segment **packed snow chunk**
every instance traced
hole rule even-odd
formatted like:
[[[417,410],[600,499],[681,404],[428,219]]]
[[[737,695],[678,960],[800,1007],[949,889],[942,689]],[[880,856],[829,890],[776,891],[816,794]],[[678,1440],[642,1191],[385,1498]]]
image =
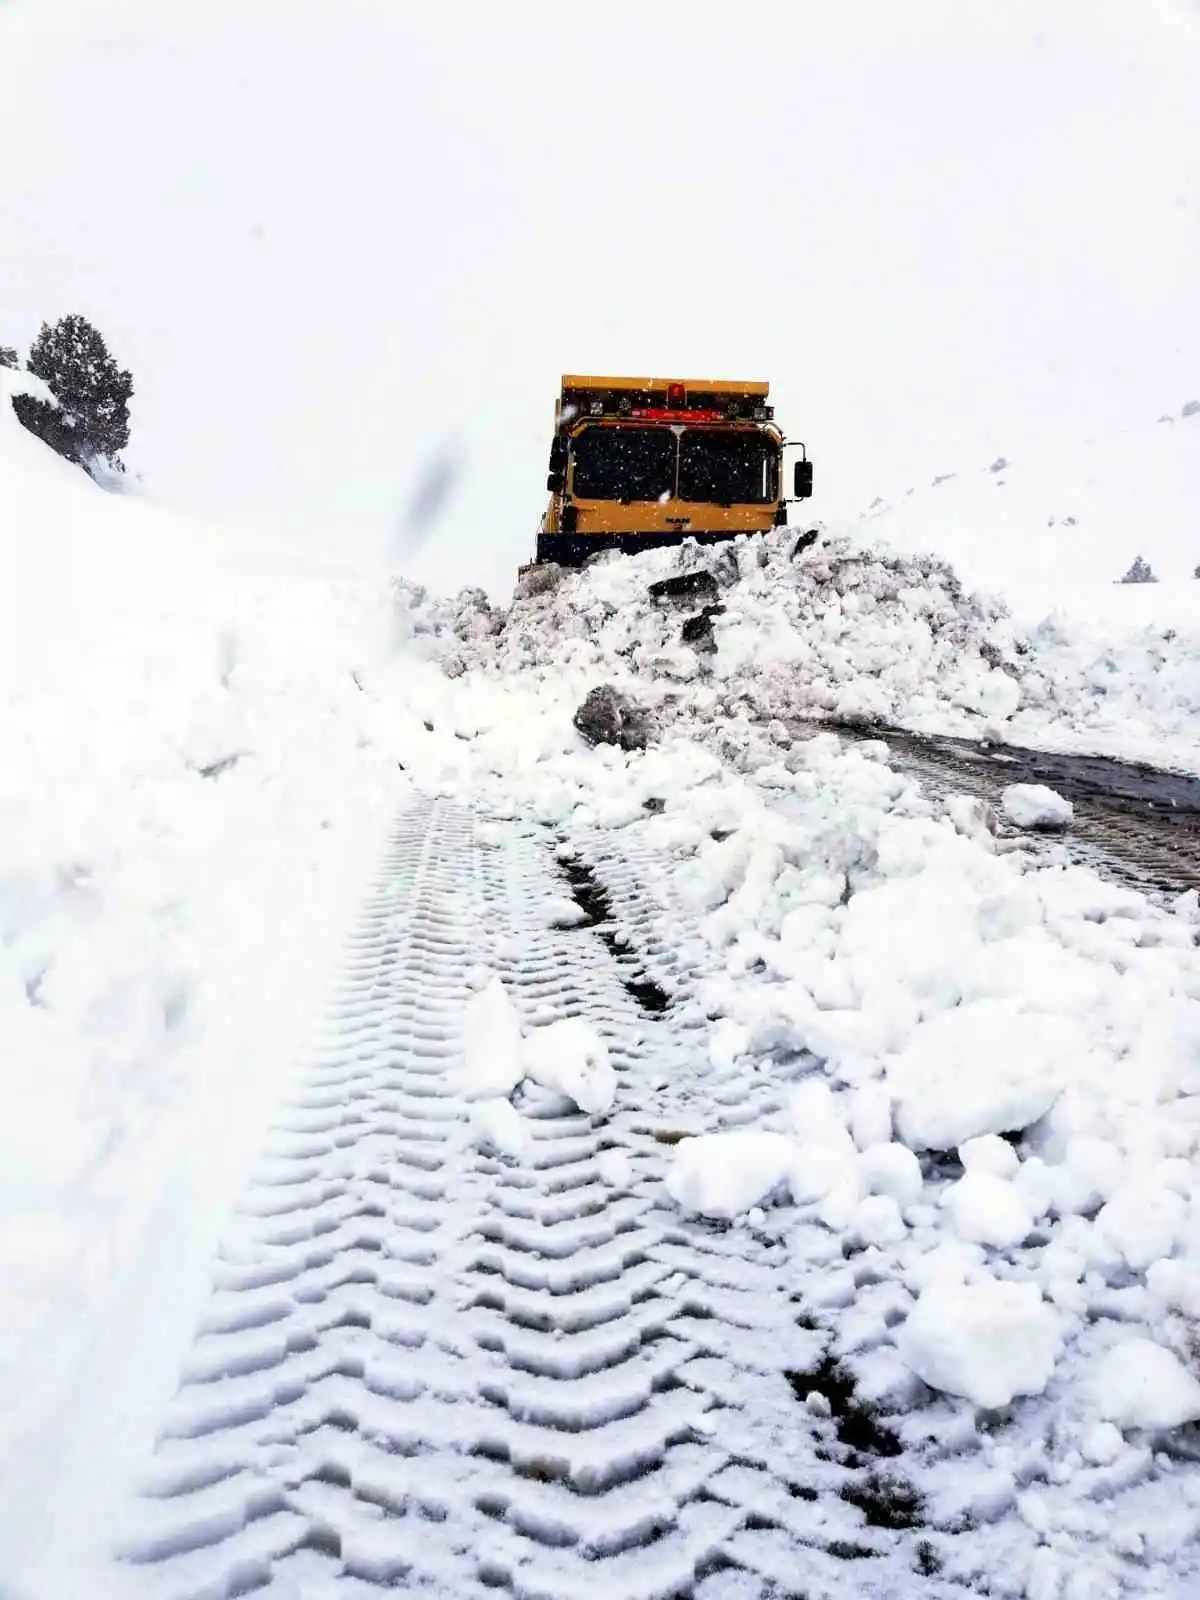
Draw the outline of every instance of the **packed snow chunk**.
[[[896,1126],[899,1137],[913,1149],[950,1150],[984,1134],[1020,1131],[1042,1117],[1054,1103],[1065,1083],[1082,1078],[1088,1049],[1080,1025],[1070,1017],[1022,1011],[1018,1001],[1009,997],[983,997],[939,1013],[917,1026],[907,1047],[896,1059],[887,1081],[895,1097]]]
[[[557,589],[565,574],[564,568],[551,561],[523,568],[519,573],[514,595],[515,600],[531,598],[538,595],[547,594]]]
[[[1090,1375],[1091,1398],[1098,1416],[1122,1429],[1152,1428],[1159,1429],[1175,1428],[1200,1417],[1200,1382],[1171,1351],[1146,1338],[1134,1337],[1115,1345],[1095,1362]]]
[[[484,1146],[489,1146],[506,1155],[518,1160],[528,1148],[529,1135],[520,1116],[509,1100],[501,1097],[478,1101],[471,1107],[470,1120],[477,1142]]]
[[[552,897],[538,908],[546,926],[553,929],[564,930],[580,926],[590,921],[589,914],[570,897]]]
[[[1121,1184],[1098,1213],[1095,1220],[1096,1230],[1121,1256],[1132,1270],[1141,1271],[1172,1254],[1187,1211],[1186,1203],[1177,1192],[1158,1183],[1138,1178]]]
[[[939,1235],[941,1241],[911,1258],[903,1274],[904,1284],[914,1293],[920,1293],[936,1284],[952,1284],[960,1286],[987,1276],[986,1256],[982,1247],[964,1242],[950,1235],[948,1231]]]
[[[494,975],[484,988],[474,995],[465,1005],[462,1026],[464,1059],[463,1076],[466,1093],[483,1098],[505,1097],[509,1095],[525,1074],[522,1056],[521,1026],[517,1013],[500,979]]]
[[[894,1337],[904,1363],[931,1388],[962,1397],[988,1410],[1008,1405],[1017,1395],[1041,1395],[1050,1379],[1063,1341],[1058,1317],[1033,1284],[985,1277],[967,1284],[939,1279],[923,1289],[911,1314]]]
[[[1060,829],[1067,827],[1073,819],[1073,804],[1048,786],[1035,784],[1013,784],[1004,789],[1001,802],[1004,814],[1016,827],[1039,830]]]
[[[1166,1307],[1180,1311],[1191,1320],[1200,1322],[1200,1266],[1193,1261],[1177,1260],[1161,1260],[1152,1264],[1146,1271],[1146,1283],[1150,1293]]]
[[[854,1143],[843,1121],[841,1109],[828,1084],[820,1079],[810,1079],[797,1086],[791,1097],[790,1118],[796,1137],[789,1168],[789,1183],[794,1203],[803,1204],[823,1199],[836,1189],[850,1183],[858,1186],[858,1198],[863,1192],[857,1176],[857,1155]]]
[[[997,1135],[989,1134],[965,1141],[958,1149],[959,1158],[966,1172],[991,1174],[998,1178],[1010,1178],[1016,1173],[1020,1163],[1016,1152],[1010,1143]]]
[[[714,1023],[709,1038],[709,1058],[712,1065],[720,1071],[730,1071],[739,1056],[747,1050],[750,1035],[748,1029],[741,1023],[725,1016]]]
[[[895,1199],[888,1195],[877,1194],[867,1196],[858,1202],[850,1216],[848,1231],[863,1244],[880,1246],[896,1242],[905,1237],[907,1230]]]
[[[782,1134],[756,1130],[737,1130],[686,1138],[676,1146],[674,1162],[665,1180],[667,1191],[680,1207],[715,1219],[730,1220],[746,1212],[773,1194],[787,1180],[794,1156],[792,1141]]]
[[[943,808],[946,815],[958,832],[965,836],[990,845],[997,826],[994,810],[986,800],[965,794],[956,794],[946,798]]]
[[[951,1186],[947,1193],[947,1201],[958,1237],[967,1241],[1004,1249],[1020,1244],[1030,1232],[1034,1219],[1030,1205],[1012,1184],[990,1172],[977,1170],[967,1172],[963,1179]]]
[[[1111,1422],[1100,1422],[1089,1428],[1080,1441],[1080,1452],[1085,1460],[1093,1465],[1109,1465],[1119,1456],[1124,1447],[1124,1441],[1119,1430]]]
[[[859,1171],[867,1191],[873,1195],[891,1197],[901,1208],[914,1204],[919,1200],[923,1186],[923,1177],[919,1160],[907,1146],[897,1143],[889,1142],[868,1146],[859,1156]]]
[[[866,1198],[862,1179],[856,1167],[851,1167],[829,1190],[816,1208],[816,1216],[818,1221],[835,1233],[843,1233],[851,1229],[855,1215],[861,1202]]]
[[[536,1029],[525,1039],[523,1054],[524,1074],[535,1082],[572,1100],[581,1111],[602,1116],[610,1110],[615,1098],[617,1082],[606,1045],[594,1027],[579,1018],[567,1018]]]

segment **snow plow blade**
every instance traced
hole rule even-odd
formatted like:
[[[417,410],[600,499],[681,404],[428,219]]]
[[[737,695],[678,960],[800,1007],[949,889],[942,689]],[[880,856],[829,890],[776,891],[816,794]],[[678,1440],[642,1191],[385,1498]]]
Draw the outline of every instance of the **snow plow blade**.
[[[537,538],[536,559],[537,564],[552,562],[562,566],[576,568],[582,567],[590,558],[603,551],[615,549],[623,553],[637,553],[645,550],[680,546],[689,540],[700,545],[727,541],[741,536],[746,530],[739,529],[730,531],[591,534],[579,536],[540,533]]]

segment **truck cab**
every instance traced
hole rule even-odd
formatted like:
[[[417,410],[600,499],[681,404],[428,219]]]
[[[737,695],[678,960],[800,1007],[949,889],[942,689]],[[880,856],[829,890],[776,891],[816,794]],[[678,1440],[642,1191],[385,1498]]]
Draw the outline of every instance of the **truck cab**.
[[[551,497],[537,536],[537,561],[578,567],[594,552],[611,547],[631,551],[681,543],[687,537],[706,543],[787,524],[787,502],[784,492],[784,451],[789,445],[775,423],[766,382],[565,376],[556,408],[547,484]],[[812,491],[812,468],[806,454],[794,464],[794,499],[808,498]]]

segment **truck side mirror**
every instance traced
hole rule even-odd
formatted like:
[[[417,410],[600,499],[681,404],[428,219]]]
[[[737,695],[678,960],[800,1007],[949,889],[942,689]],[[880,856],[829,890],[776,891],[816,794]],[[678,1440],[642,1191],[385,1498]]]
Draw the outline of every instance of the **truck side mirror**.
[[[561,492],[565,487],[568,452],[566,440],[560,436],[556,436],[551,443],[547,489],[552,492]]]
[[[799,499],[806,499],[811,497],[813,493],[813,464],[810,460],[804,459],[794,463],[794,498]]]

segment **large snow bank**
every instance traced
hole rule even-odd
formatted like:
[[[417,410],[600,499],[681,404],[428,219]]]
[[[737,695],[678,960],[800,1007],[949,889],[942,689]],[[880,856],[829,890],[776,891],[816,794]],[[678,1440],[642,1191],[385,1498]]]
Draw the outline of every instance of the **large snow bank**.
[[[131,497],[109,496],[18,426],[7,402],[21,375],[0,370],[0,1039],[0,1279],[0,1560],[5,1586],[31,1560],[105,1532],[97,1500],[120,1493],[122,1463],[150,1436],[205,1282],[214,1233],[292,1065],[304,1056],[314,1015],[336,972],[340,936],[363,893],[403,780],[396,756],[411,726],[425,734],[399,690],[386,708],[380,694],[395,675],[387,584],[301,571]],[[70,1523],[54,1541],[39,1533],[49,1504],[72,1506]]]

